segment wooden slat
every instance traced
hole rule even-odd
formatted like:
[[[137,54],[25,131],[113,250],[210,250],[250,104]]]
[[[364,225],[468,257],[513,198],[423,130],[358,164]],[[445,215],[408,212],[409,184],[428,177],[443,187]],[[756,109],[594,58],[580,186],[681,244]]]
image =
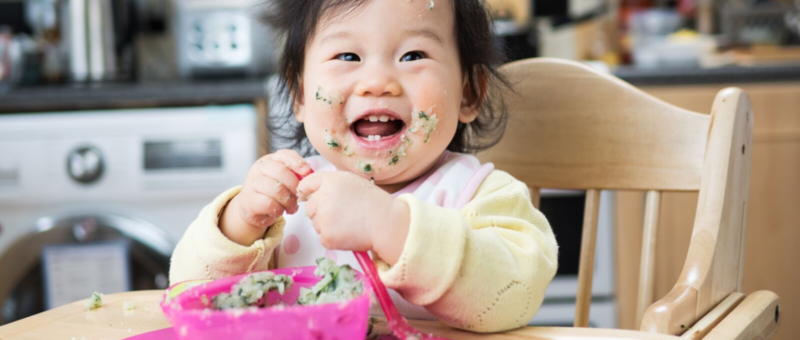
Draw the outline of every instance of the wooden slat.
[[[636,324],[637,328],[640,326],[642,317],[647,308],[653,303],[654,297],[654,273],[656,249],[656,239],[660,208],[661,196],[660,191],[647,191],[645,206],[644,229],[643,229],[641,253],[638,292],[636,314]]]
[[[777,295],[770,291],[758,291],[748,295],[745,299],[704,338],[704,340],[738,340],[761,339],[771,339],[777,331],[782,319],[780,301]]]
[[[698,340],[703,338],[725,318],[729,315],[732,310],[738,306],[745,297],[742,293],[737,292],[730,295],[701,319],[694,325],[688,328],[680,338],[687,339]]]
[[[536,187],[533,187],[529,188],[532,204],[533,204],[535,208],[539,209],[540,208],[541,194],[541,188]]]
[[[574,325],[576,327],[588,327],[590,306],[595,253],[597,228],[599,211],[600,190],[594,189],[586,190],[586,199],[583,224],[582,238],[580,259],[578,281],[578,287]]]
[[[667,295],[649,307],[642,319],[641,330],[666,334],[681,334],[681,325],[692,325],[732,293],[741,291],[741,273],[744,269],[742,251],[745,240],[750,167],[753,150],[752,143],[753,116],[748,96],[738,88],[727,88],[719,92],[712,109],[713,124],[709,133],[701,187],[699,194],[696,216],[689,248],[680,278]]]
[[[513,93],[502,93],[510,118],[503,139],[495,146],[477,156],[484,162],[493,162],[497,168],[507,172],[532,187],[575,189],[644,190],[699,190],[701,173],[710,121],[709,115],[681,109],[654,98],[618,79],[577,63],[555,59],[541,58],[514,62],[500,68],[513,85]]]

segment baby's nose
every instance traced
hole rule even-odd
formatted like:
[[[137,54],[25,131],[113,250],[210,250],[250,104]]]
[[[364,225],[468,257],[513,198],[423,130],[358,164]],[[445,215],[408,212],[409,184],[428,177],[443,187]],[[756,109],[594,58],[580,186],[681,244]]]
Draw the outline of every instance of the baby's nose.
[[[356,94],[360,96],[374,96],[378,97],[383,96],[398,96],[402,94],[402,89],[398,81],[395,79],[386,75],[374,75],[363,78],[356,86],[355,89]]]

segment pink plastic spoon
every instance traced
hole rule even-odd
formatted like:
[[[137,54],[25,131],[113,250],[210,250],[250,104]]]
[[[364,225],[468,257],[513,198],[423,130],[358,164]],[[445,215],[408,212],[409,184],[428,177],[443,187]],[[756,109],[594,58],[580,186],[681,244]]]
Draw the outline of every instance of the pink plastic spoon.
[[[364,271],[364,273],[370,281],[382,309],[387,320],[387,326],[397,338],[405,340],[417,339],[422,340],[446,340],[448,339],[436,337],[431,334],[425,334],[412,327],[403,316],[399,313],[380,278],[376,268],[372,260],[366,252],[353,251],[353,253]]]

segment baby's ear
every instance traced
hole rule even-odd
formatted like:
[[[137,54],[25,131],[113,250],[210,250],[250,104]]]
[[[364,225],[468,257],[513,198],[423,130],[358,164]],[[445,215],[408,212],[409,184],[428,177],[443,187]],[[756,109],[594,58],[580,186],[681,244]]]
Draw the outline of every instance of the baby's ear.
[[[464,79],[462,99],[459,115],[459,121],[463,123],[470,123],[476,119],[480,108],[486,98],[488,89],[488,78],[486,74],[486,69],[480,65],[474,65],[474,75],[471,79],[465,75]]]
[[[303,92],[304,87],[302,82],[300,82],[298,88],[298,92],[292,94],[293,106],[293,112],[296,120],[301,123],[304,123],[304,118],[306,106],[304,104],[304,90]]]

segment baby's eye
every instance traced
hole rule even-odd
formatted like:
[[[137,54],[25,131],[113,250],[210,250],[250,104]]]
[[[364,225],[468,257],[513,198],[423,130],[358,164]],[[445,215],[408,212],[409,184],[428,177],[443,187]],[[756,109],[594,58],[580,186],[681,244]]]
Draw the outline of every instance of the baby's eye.
[[[335,56],[334,59],[336,59],[348,62],[360,62],[361,60],[359,56],[357,54],[353,53],[340,53]]]
[[[413,61],[422,59],[426,58],[426,56],[423,52],[419,51],[413,51],[405,54],[401,57],[400,61],[403,62]]]

